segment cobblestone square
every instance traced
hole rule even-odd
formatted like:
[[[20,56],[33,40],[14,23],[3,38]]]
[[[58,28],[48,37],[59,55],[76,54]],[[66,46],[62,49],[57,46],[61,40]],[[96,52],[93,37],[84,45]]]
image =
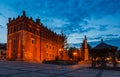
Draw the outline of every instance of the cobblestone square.
[[[72,65],[64,66],[66,65],[57,65],[47,64],[35,63],[31,63],[19,61],[2,61],[1,59],[0,64],[0,77],[120,77],[120,71],[108,70],[106,70],[92,69],[86,68],[90,66],[90,64],[86,64]]]

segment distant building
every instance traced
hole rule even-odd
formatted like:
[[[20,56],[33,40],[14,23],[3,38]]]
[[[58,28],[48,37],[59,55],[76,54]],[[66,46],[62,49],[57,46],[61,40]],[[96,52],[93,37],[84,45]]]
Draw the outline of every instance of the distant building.
[[[63,51],[59,50],[61,51],[60,54],[60,60],[70,60],[69,56],[68,55],[68,51],[66,50],[61,50]]]
[[[62,47],[61,40],[61,36],[55,33],[46,27],[44,27],[42,23],[41,24],[40,19],[36,19],[36,21],[33,21],[32,17],[28,18],[26,15],[25,11],[24,10],[22,16],[19,16],[15,19],[14,17],[13,19],[9,18],[9,21],[7,25],[8,32],[7,39],[7,59],[12,60],[20,60],[32,62],[41,62],[45,60],[55,60],[57,56],[59,59],[60,57],[60,53],[59,49],[63,48]]]
[[[0,44],[0,60],[5,60],[6,58],[6,44]]]
[[[101,67],[106,67],[107,66],[107,62],[108,62],[112,63],[115,68],[117,63],[116,62],[116,54],[118,47],[107,44],[103,42],[103,39],[101,39],[101,43],[97,45],[93,48],[92,47],[91,53],[92,51],[92,67],[101,66],[99,67],[103,66]],[[97,63],[98,62],[100,63]]]
[[[81,48],[80,49],[80,53],[81,59],[87,61],[89,58],[89,54],[88,50],[87,39],[85,35]]]

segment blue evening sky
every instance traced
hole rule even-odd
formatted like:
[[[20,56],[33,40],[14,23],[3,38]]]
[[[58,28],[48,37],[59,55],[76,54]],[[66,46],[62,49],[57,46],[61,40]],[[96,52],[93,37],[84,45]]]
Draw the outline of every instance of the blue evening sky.
[[[25,10],[27,14],[28,17],[33,17],[34,21],[36,18],[40,18],[42,23],[49,28],[58,33],[62,32],[61,31],[61,30],[67,35],[68,39],[68,43],[73,44],[78,44],[82,42],[85,34],[87,36],[88,42],[93,42],[100,41],[101,37],[102,38],[105,40],[109,40],[120,39],[120,0],[2,0],[0,3],[0,41],[1,43],[5,43],[7,39],[7,29],[6,25],[8,22],[8,18],[11,17],[11,18],[15,17],[15,19],[18,15],[22,15],[22,11]]]

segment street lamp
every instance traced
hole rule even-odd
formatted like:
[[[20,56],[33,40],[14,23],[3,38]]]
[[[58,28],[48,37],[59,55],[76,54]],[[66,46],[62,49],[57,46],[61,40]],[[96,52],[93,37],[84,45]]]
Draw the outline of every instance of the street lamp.
[[[61,60],[63,60],[63,49],[59,49],[60,53]]]
[[[77,52],[73,52],[73,56],[76,61],[77,59]]]

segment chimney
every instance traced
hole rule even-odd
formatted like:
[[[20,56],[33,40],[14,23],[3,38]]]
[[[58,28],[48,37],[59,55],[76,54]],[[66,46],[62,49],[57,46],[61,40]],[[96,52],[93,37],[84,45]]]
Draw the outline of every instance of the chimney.
[[[30,20],[32,20],[32,17],[30,17]]]

